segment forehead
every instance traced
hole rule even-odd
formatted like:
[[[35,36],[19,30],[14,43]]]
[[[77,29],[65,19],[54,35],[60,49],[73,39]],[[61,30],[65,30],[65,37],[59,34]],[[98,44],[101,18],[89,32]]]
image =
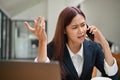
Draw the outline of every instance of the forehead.
[[[80,23],[85,22],[85,19],[82,15],[78,14],[73,18],[71,23]]]

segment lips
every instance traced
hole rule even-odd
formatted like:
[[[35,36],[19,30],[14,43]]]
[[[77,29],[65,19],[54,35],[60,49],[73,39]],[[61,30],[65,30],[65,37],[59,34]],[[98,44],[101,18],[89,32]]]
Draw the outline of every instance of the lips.
[[[78,38],[83,38],[84,36],[83,34],[82,36],[78,36]]]

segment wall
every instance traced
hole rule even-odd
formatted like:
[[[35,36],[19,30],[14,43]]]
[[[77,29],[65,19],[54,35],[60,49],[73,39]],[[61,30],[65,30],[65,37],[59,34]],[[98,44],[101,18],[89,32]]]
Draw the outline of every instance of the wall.
[[[52,39],[54,35],[56,27],[56,23],[57,23],[58,16],[60,12],[65,6],[65,0],[58,0],[60,1],[56,0],[48,0],[48,15],[47,13],[48,17],[48,34],[47,32],[48,36],[48,41],[49,43]],[[58,5],[59,2],[60,5]]]
[[[27,20],[25,19],[30,20],[34,20],[35,19],[39,16],[45,16],[43,17],[47,18],[47,0],[41,0],[40,3],[39,3],[36,5],[18,14],[12,17],[12,20]]]
[[[83,11],[84,11],[87,18],[87,21],[89,25],[94,25],[98,27],[102,32],[105,37],[109,40],[117,44],[120,44],[120,39],[119,37],[120,33],[119,29],[120,31],[120,0],[87,0],[81,4],[81,7]]]

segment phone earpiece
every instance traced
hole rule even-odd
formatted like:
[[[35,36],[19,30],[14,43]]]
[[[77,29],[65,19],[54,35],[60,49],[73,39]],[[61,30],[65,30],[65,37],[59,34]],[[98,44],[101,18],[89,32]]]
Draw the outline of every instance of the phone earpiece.
[[[94,34],[90,33],[90,29],[89,28],[86,32],[86,33],[91,40],[94,41]],[[87,29],[89,27],[87,24]]]

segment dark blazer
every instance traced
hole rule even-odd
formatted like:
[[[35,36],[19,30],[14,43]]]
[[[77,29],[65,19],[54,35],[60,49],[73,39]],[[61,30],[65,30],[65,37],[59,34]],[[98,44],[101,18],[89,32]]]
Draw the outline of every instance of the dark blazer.
[[[109,77],[113,79],[111,80],[118,80],[118,76],[117,74],[113,76],[107,76],[104,70],[104,55],[100,46],[96,43],[92,41],[88,40],[84,40],[83,45],[84,54],[83,52],[84,58],[84,60],[82,72],[81,76],[79,77],[74,66],[70,57],[69,52],[65,44],[63,59],[63,65],[66,72],[66,79],[64,80],[90,80],[91,78],[92,73],[93,69],[94,65],[95,66],[100,70],[103,75]],[[51,59],[54,51],[54,45],[50,44],[48,44],[47,49],[47,51],[49,59]]]

